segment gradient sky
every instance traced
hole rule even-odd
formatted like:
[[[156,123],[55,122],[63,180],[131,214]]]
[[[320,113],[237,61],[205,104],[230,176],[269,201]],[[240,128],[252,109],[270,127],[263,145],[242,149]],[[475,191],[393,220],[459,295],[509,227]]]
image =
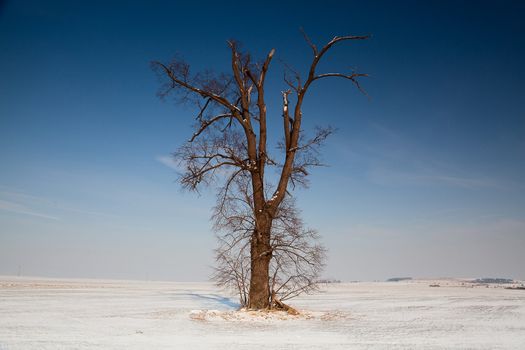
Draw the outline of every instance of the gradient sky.
[[[346,81],[324,81],[313,87],[304,108],[305,128],[329,124],[339,129],[325,146],[323,160],[331,166],[314,171],[310,190],[296,192],[306,223],[320,231],[330,254],[325,276],[345,280],[372,280],[398,276],[431,277],[504,277],[525,279],[525,3],[521,1],[399,1],[292,3],[260,3],[128,1],[0,1],[0,274],[12,275],[200,281],[208,279],[215,242],[208,217],[214,200],[212,191],[205,191],[199,196],[181,191],[168,155],[189,138],[193,109],[157,99],[159,82],[148,65],[151,60],[167,60],[179,53],[196,69],[228,70],[229,60],[226,39],[237,38],[249,51],[261,57],[273,47],[277,50],[266,90],[270,117],[279,122],[283,61],[304,72],[311,53],[298,30],[301,26],[320,45],[338,34],[372,34],[372,40],[336,47],[321,67],[327,71],[353,67],[371,76],[362,82],[370,97],[364,96]]]

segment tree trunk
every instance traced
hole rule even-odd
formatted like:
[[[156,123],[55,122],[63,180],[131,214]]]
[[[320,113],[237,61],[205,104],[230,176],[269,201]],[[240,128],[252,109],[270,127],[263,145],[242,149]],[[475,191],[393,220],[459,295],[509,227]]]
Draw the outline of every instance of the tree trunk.
[[[270,243],[271,219],[263,218],[257,221],[256,229],[253,234],[251,241],[251,273],[249,295],[249,303],[248,307],[254,309],[266,309],[270,307],[269,269],[272,252]]]

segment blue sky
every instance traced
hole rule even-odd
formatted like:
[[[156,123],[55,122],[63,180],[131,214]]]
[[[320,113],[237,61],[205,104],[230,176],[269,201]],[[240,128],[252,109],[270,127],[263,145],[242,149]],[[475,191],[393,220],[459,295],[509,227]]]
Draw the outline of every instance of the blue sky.
[[[321,81],[310,93],[304,109],[305,130],[321,124],[339,128],[337,134],[328,141],[323,158],[331,166],[314,171],[310,190],[296,192],[306,222],[320,231],[330,252],[326,276],[346,280],[369,280],[400,276],[499,276],[525,279],[525,132],[525,31],[523,2],[444,1],[360,2],[324,2],[320,5],[269,2],[265,4],[146,2],[0,1],[0,260],[0,273],[47,276],[188,280],[205,280],[209,277],[214,243],[209,216],[214,201],[212,190],[198,196],[180,191],[168,155],[189,138],[193,109],[157,99],[158,80],[148,65],[153,60],[168,60],[176,54],[182,55],[196,69],[228,70],[229,60],[226,39],[236,38],[252,53],[261,56],[274,47],[277,53],[267,85],[270,117],[278,124],[284,61],[304,72],[311,54],[298,29],[302,26],[319,45],[341,34],[372,34],[372,40],[337,47],[321,66],[327,71],[355,68],[370,75],[363,83],[369,98],[344,81]]]

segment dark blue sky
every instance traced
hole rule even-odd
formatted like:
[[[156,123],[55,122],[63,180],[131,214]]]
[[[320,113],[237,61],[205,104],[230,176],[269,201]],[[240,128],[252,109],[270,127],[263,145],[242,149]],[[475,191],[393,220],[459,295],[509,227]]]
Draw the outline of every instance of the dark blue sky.
[[[523,278],[525,239],[525,38],[525,2],[439,1],[286,3],[249,3],[129,1],[3,1],[0,10],[0,274],[24,273],[38,275],[139,278],[206,279],[214,241],[207,218],[214,199],[208,192],[199,197],[180,192],[167,156],[191,135],[192,109],[156,98],[159,82],[149,66],[151,60],[168,60],[177,53],[191,63],[193,69],[228,70],[229,61],[226,39],[235,38],[260,58],[272,48],[277,50],[267,88],[270,114],[276,123],[280,120],[283,60],[304,73],[311,54],[299,31],[300,26],[320,45],[338,34],[372,34],[371,40],[337,47],[320,67],[327,71],[355,68],[371,76],[362,82],[370,97],[364,96],[346,81],[321,81],[310,93],[304,109],[306,129],[318,125],[333,125],[339,132],[326,144],[324,160],[332,166],[314,171],[311,189],[297,193],[308,224],[319,229],[331,253],[326,275],[342,279],[373,279],[399,275],[432,276],[476,276],[496,275]],[[190,260],[193,268],[180,268]]]

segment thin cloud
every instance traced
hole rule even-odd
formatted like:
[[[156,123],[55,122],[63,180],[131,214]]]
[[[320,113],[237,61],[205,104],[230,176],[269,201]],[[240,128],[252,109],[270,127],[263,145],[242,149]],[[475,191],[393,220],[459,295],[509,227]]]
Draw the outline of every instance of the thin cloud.
[[[49,208],[56,210],[60,210],[84,214],[103,217],[113,218],[117,217],[116,215],[108,214],[96,211],[79,209],[60,203],[55,200],[50,200],[50,199],[21,192],[10,190],[5,191],[1,191],[0,196],[4,197],[4,201],[16,205],[26,208],[40,207]],[[32,209],[30,212],[37,213],[39,212]],[[46,218],[48,215],[44,215]],[[54,218],[52,215],[50,218]]]
[[[181,171],[181,168],[178,163],[174,160],[172,156],[166,155],[160,155],[155,157],[155,160],[159,162],[169,168],[177,171]]]
[[[492,187],[493,188],[497,188],[501,187],[497,182],[490,179],[477,178],[461,177],[456,176],[444,175],[434,174],[436,175],[424,176],[420,176],[418,177],[424,181],[428,181],[432,183],[438,183],[447,184],[453,186],[469,188],[477,188],[481,187],[486,188]]]
[[[363,137],[351,141],[341,148],[345,149],[345,157],[348,157],[348,149],[352,150],[350,162],[361,165],[365,178],[370,182],[382,185],[423,186],[434,186],[453,187],[471,189],[482,188],[505,189],[516,186],[512,182],[492,178],[482,174],[471,171],[460,164],[455,164],[447,160],[440,159],[430,151],[418,144],[402,133],[378,123],[370,123],[368,131]]]
[[[488,178],[478,178],[474,177],[450,175],[437,172],[432,173],[429,169],[423,170],[405,171],[407,172],[393,170],[386,168],[374,168],[368,173],[370,181],[380,184],[387,185],[391,184],[410,185],[419,185],[442,186],[456,187],[472,189],[479,188],[503,188],[503,186],[498,182]]]
[[[42,218],[53,220],[61,220],[57,217],[41,213],[33,210],[21,204],[0,199],[0,210],[9,212],[13,213],[27,215]]]

